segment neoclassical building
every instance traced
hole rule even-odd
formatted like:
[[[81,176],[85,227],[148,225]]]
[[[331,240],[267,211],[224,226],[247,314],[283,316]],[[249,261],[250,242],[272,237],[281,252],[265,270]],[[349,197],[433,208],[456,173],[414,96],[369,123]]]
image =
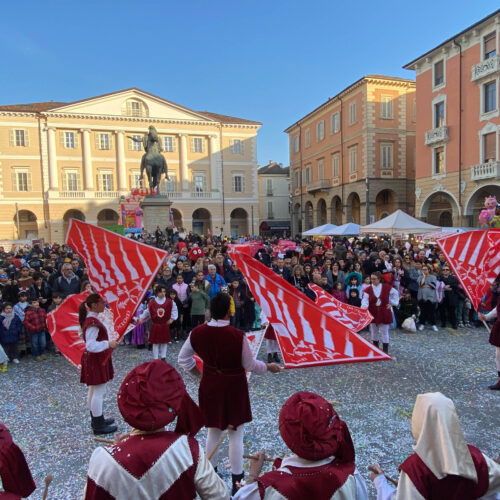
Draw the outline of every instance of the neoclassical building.
[[[140,187],[140,160],[143,153],[142,145],[132,139],[140,139],[151,124],[155,126],[161,138],[170,178],[162,187],[173,202],[173,215],[176,225],[194,231],[239,234],[256,233],[259,227],[259,212],[256,141],[261,123],[214,113],[194,111],[136,88],[132,88],[69,103],[49,102],[0,106],[0,239],[42,238],[51,242],[63,242],[70,217],[105,226],[119,222],[119,196],[130,194],[131,188]]]
[[[327,223],[342,224],[348,222],[367,224],[384,217],[399,208],[414,214],[414,162],[416,111],[414,81],[390,76],[369,75],[361,78],[307,114],[285,130],[289,137],[291,189],[292,201],[292,230],[293,234]]]
[[[442,226],[478,226],[478,216],[484,204],[485,196],[494,195],[500,200],[500,121],[499,113],[500,61],[500,9],[407,63],[404,68],[415,71],[417,86],[416,171],[416,215],[430,223]]]

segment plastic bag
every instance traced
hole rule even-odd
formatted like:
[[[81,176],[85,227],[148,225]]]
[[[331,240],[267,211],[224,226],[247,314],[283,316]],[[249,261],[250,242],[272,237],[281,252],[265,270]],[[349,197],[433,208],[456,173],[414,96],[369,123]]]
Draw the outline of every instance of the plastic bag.
[[[412,317],[408,317],[403,321],[402,326],[403,329],[409,332],[415,333],[417,329],[416,330],[416,325],[415,321]]]

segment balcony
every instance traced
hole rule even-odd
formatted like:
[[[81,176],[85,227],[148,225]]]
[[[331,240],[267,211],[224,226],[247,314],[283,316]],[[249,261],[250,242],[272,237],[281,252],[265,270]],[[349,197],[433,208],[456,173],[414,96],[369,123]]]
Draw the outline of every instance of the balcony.
[[[485,179],[496,179],[500,178],[500,162],[494,161],[490,162],[472,166],[471,171],[471,180],[475,181]]]
[[[471,81],[475,82],[483,78],[496,73],[500,71],[500,56],[493,56],[472,66],[471,71],[472,74]]]
[[[319,180],[309,183],[307,186],[307,191],[310,192],[320,191],[324,189],[328,189],[331,185],[331,181],[328,179],[321,179],[323,180]]]
[[[448,141],[448,126],[442,126],[426,131],[425,136],[425,145],[432,145],[437,143],[446,142]]]
[[[60,191],[59,194],[59,198],[65,198],[76,199],[85,198],[85,192],[83,191]]]
[[[168,196],[172,200],[182,200],[205,199],[220,199],[221,195],[219,191],[204,191],[192,190],[193,186],[190,186],[188,191],[177,190],[173,191],[165,189],[164,187],[160,187],[160,194]]]
[[[94,192],[95,198],[102,199],[110,199],[119,198],[120,196],[120,192],[116,191],[96,191]]]

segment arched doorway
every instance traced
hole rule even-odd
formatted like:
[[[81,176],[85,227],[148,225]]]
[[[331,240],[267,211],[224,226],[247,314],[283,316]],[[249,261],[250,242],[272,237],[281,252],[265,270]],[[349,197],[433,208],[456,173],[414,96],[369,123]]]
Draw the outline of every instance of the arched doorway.
[[[309,200],[305,205],[305,229],[306,231],[313,228],[313,206],[312,204]]]
[[[66,236],[69,225],[69,221],[72,219],[76,219],[81,221],[85,221],[85,215],[79,210],[73,209],[69,209],[71,210],[66,211],[63,217],[63,223],[64,237]]]
[[[14,223],[17,228],[18,238],[21,239],[36,239],[38,236],[38,226],[37,219],[36,215],[32,212],[28,210],[19,210],[17,214],[14,217]]]
[[[347,202],[347,222],[353,222],[360,225],[360,212],[361,214],[360,205],[361,205],[359,195],[354,192],[349,195]]]
[[[466,204],[465,211],[468,221],[468,225],[471,227],[479,227],[478,217],[480,213],[484,208],[484,202],[486,197],[491,196],[496,196],[497,200],[500,201],[500,186],[496,185],[489,185],[478,188],[478,190],[474,192]]]
[[[326,202],[324,199],[320,199],[317,204],[317,226],[326,224],[327,222],[327,209]]]
[[[390,214],[394,212],[398,207],[397,199],[396,195],[393,190],[388,189],[384,189],[377,194],[375,201],[376,220],[380,220],[384,217],[383,213]]]
[[[341,200],[339,196],[336,196],[332,198],[331,205],[331,223],[335,225],[341,225],[342,223],[342,204]]]
[[[237,208],[232,211],[230,215],[230,229],[231,235],[237,236],[241,236],[249,234],[248,227],[248,215],[246,211],[242,208]]]
[[[436,192],[427,198],[423,204],[421,210],[421,216],[427,223],[442,227],[451,227],[454,225],[453,221],[458,221],[454,224],[458,225],[459,216],[458,207],[454,199],[448,193],[442,192]]]
[[[292,232],[293,230],[294,234],[298,234],[302,233],[302,222],[301,209],[301,205],[298,203],[296,203],[293,210],[293,227]]]
[[[211,214],[207,209],[203,208],[199,208],[194,211],[192,215],[192,224],[194,234],[206,235],[211,228]]]
[[[118,224],[119,218],[118,213],[111,209],[103,209],[98,213],[97,218],[97,225],[100,227],[104,227],[116,225]]]
[[[179,229],[183,227],[183,220],[181,212],[177,209],[173,208],[171,210],[171,221],[173,221],[174,226]]]

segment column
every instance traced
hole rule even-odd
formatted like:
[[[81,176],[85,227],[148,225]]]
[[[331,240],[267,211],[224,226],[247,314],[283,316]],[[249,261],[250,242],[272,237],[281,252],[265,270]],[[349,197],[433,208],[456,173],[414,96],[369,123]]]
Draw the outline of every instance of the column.
[[[124,140],[124,131],[115,131],[116,139],[116,153],[117,159],[118,181],[118,191],[127,191],[126,167],[125,163]]]
[[[181,134],[179,144],[179,151],[180,171],[182,191],[187,191],[189,188],[188,165],[187,162],[187,137],[185,134]]]
[[[49,190],[58,190],[58,174],[57,170],[56,147],[56,129],[53,127],[47,127],[48,141],[48,153],[49,175]]]
[[[211,179],[210,180],[211,191],[220,191],[219,182],[218,182],[216,154],[217,146],[216,140],[218,136],[212,135],[209,138],[209,147],[210,175]]]
[[[81,129],[82,139],[83,170],[84,180],[84,186],[85,190],[94,190],[94,180],[92,168],[92,162],[90,142],[90,129]]]

